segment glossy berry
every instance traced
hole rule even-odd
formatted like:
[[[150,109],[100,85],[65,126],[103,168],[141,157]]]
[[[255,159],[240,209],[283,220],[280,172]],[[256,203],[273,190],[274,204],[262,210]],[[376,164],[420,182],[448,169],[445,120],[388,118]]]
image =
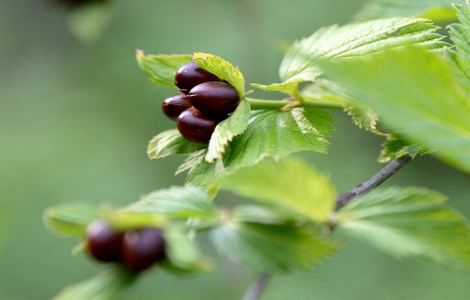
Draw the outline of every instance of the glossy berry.
[[[96,259],[103,262],[116,262],[120,261],[121,257],[121,246],[123,239],[123,233],[114,230],[103,220],[96,220],[90,224],[87,228],[86,235],[86,247],[89,254]]]
[[[225,118],[230,113],[234,111],[240,102],[240,98],[238,92],[230,85],[228,83],[216,81],[202,83],[194,87],[188,94],[188,98],[193,106],[207,116],[215,118]]]
[[[202,68],[194,62],[190,62],[183,65],[177,72],[175,78],[175,84],[182,92],[186,94],[195,86],[201,83],[209,81],[217,81],[218,77],[208,72]]]
[[[191,105],[185,94],[181,94],[165,99],[163,103],[162,104],[162,110],[165,114],[165,115],[171,119],[176,120],[177,117],[185,110],[191,107]]]
[[[142,229],[129,231],[125,234],[122,246],[123,264],[132,271],[139,272],[143,271],[151,267],[155,263],[165,259],[165,242],[161,230],[154,228],[146,228]]]
[[[181,135],[187,139],[194,142],[201,143],[208,143],[214,130],[217,125],[217,121],[206,117],[200,112],[194,108],[191,108],[184,111],[176,120],[178,129]]]

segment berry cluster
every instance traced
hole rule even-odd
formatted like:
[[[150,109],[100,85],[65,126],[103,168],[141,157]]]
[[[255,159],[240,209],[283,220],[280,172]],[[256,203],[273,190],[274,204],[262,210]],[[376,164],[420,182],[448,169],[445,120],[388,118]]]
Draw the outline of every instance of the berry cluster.
[[[163,112],[170,118],[176,121],[178,129],[182,136],[191,141],[201,143],[208,143],[215,128],[219,122],[227,118],[236,108],[240,101],[240,97],[236,89],[226,82],[222,81],[216,76],[208,72],[195,63],[191,62],[182,66],[177,72],[175,78],[175,83],[181,92],[180,94],[166,99],[162,105]]]
[[[86,234],[86,246],[88,253],[98,261],[105,262],[121,263],[130,270],[136,272],[141,272],[149,268],[156,263],[165,260],[166,256],[165,251],[165,241],[161,230],[154,228],[145,228],[123,232],[116,231],[110,227],[108,223],[100,219],[93,222],[88,226]]]

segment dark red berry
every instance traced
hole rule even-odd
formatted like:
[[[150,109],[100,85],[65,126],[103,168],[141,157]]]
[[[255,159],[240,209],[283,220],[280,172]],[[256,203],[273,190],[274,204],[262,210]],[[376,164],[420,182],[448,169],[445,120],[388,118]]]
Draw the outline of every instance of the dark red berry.
[[[183,65],[177,72],[175,78],[175,84],[182,92],[186,94],[195,86],[201,83],[209,81],[215,81],[219,80],[218,77],[211,73],[210,73],[202,68],[194,62],[190,62]]]
[[[201,143],[208,143],[214,130],[217,125],[218,121],[205,117],[203,114],[194,108],[190,108],[181,113],[177,120],[177,127],[182,136],[191,141]]]
[[[161,230],[154,228],[146,228],[144,229],[134,230],[126,232],[124,237],[122,249],[123,263],[127,268],[136,272],[141,272],[151,267],[155,263],[161,261],[165,258],[165,244],[164,237]]]
[[[191,107],[191,105],[185,94],[181,94],[165,99],[163,103],[162,104],[162,110],[165,114],[167,116],[171,119],[176,120],[177,117],[185,110]]]
[[[202,83],[194,87],[188,94],[188,99],[193,106],[207,116],[217,118],[223,118],[236,109],[240,101],[240,97],[237,91],[230,85],[228,83],[216,81]]]
[[[100,261],[105,262],[116,262],[120,261],[121,257],[121,248],[123,237],[123,233],[115,231],[110,227],[108,223],[103,220],[96,220],[90,224],[87,228],[86,235],[86,246],[88,251],[91,256]]]

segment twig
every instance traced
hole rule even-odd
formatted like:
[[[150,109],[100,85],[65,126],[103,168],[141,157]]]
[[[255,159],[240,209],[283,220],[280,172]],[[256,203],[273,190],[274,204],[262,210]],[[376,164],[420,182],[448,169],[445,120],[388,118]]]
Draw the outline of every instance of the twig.
[[[247,291],[245,295],[244,296],[243,300],[258,300],[261,296],[272,277],[272,275],[268,273],[262,273]]]
[[[391,161],[382,169],[376,174],[367,180],[363,182],[351,189],[337,197],[336,204],[336,211],[342,207],[348,203],[357,196],[367,192],[375,188],[381,184],[392,176],[400,169],[410,161],[411,157],[407,155],[397,159]]]

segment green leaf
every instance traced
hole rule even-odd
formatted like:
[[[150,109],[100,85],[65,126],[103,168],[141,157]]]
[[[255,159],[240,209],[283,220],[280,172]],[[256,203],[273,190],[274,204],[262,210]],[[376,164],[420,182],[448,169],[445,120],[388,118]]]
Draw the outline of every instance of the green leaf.
[[[104,219],[114,228],[117,230],[122,231],[141,228],[145,227],[166,228],[169,224],[168,220],[164,215],[156,213],[144,212],[137,212],[125,209],[110,211],[103,215]]]
[[[154,84],[166,86],[170,86],[174,87],[174,79],[177,71],[182,65],[191,61],[191,55],[145,55],[142,50],[137,50],[136,55],[137,61],[140,67],[149,78]]]
[[[460,0],[369,0],[356,16],[356,19],[362,21],[382,18],[395,17],[407,17],[414,16],[426,18],[438,22],[442,22],[454,20],[456,17],[455,12],[452,7],[452,4],[458,2],[463,2]]]
[[[268,85],[266,85],[254,83],[251,84],[252,87],[266,91],[272,91],[281,92],[289,95],[296,96],[298,93],[298,87],[301,82],[303,82],[303,80],[293,80],[295,81],[291,81],[280,83],[276,83]]]
[[[373,244],[385,252],[397,257],[415,256],[427,258],[437,262],[453,265],[470,264],[470,230],[462,216],[445,206],[445,197],[441,194],[420,188],[395,188],[376,190],[358,198],[351,202],[338,212],[339,229],[347,233]]]
[[[206,191],[201,188],[192,186],[180,187],[175,186],[167,189],[158,190],[143,197],[138,201],[132,204],[125,209],[128,211],[146,213],[157,213],[173,219],[202,218],[205,219],[217,218],[218,212],[212,204]]]
[[[377,129],[378,115],[369,107],[359,102],[355,101],[342,89],[330,80],[319,78],[314,83],[310,84],[301,91],[302,98],[309,103],[314,103],[317,105],[325,105],[341,107],[348,115],[350,115],[354,123],[360,128],[379,135],[385,135],[381,131]]]
[[[222,254],[258,272],[270,272],[287,271],[298,268],[306,269],[322,261],[334,253],[337,248],[337,245],[318,233],[312,230],[292,225],[281,225],[279,226],[253,223],[233,222],[228,222],[218,228],[211,231],[211,240],[217,250]]]
[[[386,163],[392,160],[408,155],[414,158],[423,155],[427,153],[421,146],[414,144],[410,143],[398,134],[392,134],[387,137],[386,141],[382,145],[382,149],[378,161],[382,163]]]
[[[218,160],[214,163],[202,162],[195,160],[198,164],[192,163],[188,178],[190,182],[201,184],[212,177],[230,173],[240,168],[254,165],[266,158],[271,158],[278,160],[291,154],[303,151],[310,151],[322,153],[326,152],[328,144],[327,140],[332,123],[332,119],[330,114],[318,109],[310,107],[299,107],[288,111],[278,111],[274,110],[264,111],[254,115],[246,131],[233,139],[226,151],[222,160]]]
[[[317,64],[318,60],[348,58],[359,56],[363,56],[385,50],[410,45],[421,45],[430,48],[439,48],[446,44],[441,41],[442,36],[435,32],[437,28],[429,20],[412,18],[392,18],[348,25],[340,27],[334,26],[322,28],[309,37],[294,43],[287,52],[280,66],[280,77],[284,82],[299,81],[313,81],[322,73]]]
[[[232,219],[241,222],[252,223],[256,223],[276,225],[284,224],[298,219],[293,216],[272,208],[270,207],[247,204],[243,205],[240,205],[234,208],[231,213]]]
[[[222,158],[222,156],[228,143],[233,140],[234,137],[241,134],[245,131],[248,126],[251,112],[249,103],[244,99],[240,103],[237,108],[232,115],[227,119],[218,124],[212,136],[209,144],[207,153],[205,159],[209,162],[213,162],[218,159]]]
[[[107,5],[103,5],[103,3],[86,3],[88,4],[74,9],[67,14],[70,29],[77,39],[86,44],[91,44],[100,39],[107,27],[112,17],[111,11]]]
[[[256,201],[279,206],[315,221],[326,221],[334,209],[335,201],[335,191],[328,178],[320,174],[302,161],[293,159],[285,159],[278,162],[270,161],[265,161],[252,167],[240,169],[234,173],[225,177],[220,180],[221,188],[227,190]]]
[[[44,222],[49,231],[57,235],[61,236],[82,237],[85,233],[87,225],[100,216],[100,209],[95,206],[83,203],[69,203],[67,204],[62,204],[48,208],[44,214]]]
[[[150,140],[147,151],[148,157],[151,159],[159,159],[167,157],[172,155],[183,154],[187,154],[192,153],[201,149],[205,148],[205,144],[194,143],[187,140],[181,136],[177,129],[173,129],[162,132]]]
[[[236,89],[240,95],[240,96],[244,96],[245,92],[245,81],[243,75],[238,68],[229,62],[217,56],[207,53],[197,52],[193,54],[192,60],[199,65],[204,69],[215,75],[220,79],[226,81]]]
[[[53,300],[114,300],[118,298],[120,294],[134,282],[136,277],[125,270],[120,268],[108,268],[108,269],[92,278],[72,286],[66,288],[53,298]]]
[[[383,53],[367,59],[356,59],[337,63],[325,62],[323,67],[335,81],[339,83],[345,88],[357,99],[368,105],[379,114],[382,121],[387,125],[400,133],[408,140],[424,147],[443,160],[464,171],[470,172],[470,103],[467,93],[461,88],[460,83],[454,74],[452,66],[445,57],[416,48],[407,48],[400,51],[392,51]],[[391,84],[390,74],[400,74],[393,77],[393,84]]]
[[[456,47],[457,51],[456,60],[458,64],[461,69],[465,74],[467,78],[467,86],[469,84],[468,79],[470,79],[470,4],[465,5],[459,5],[454,7],[457,11],[460,24],[454,24],[449,27],[450,32],[450,36]]]
[[[166,246],[166,254],[168,258],[168,263],[161,265],[168,271],[179,274],[186,274],[195,272],[206,271],[212,267],[212,263],[200,254],[194,243],[189,238],[183,227],[179,226],[170,226],[164,231]]]

